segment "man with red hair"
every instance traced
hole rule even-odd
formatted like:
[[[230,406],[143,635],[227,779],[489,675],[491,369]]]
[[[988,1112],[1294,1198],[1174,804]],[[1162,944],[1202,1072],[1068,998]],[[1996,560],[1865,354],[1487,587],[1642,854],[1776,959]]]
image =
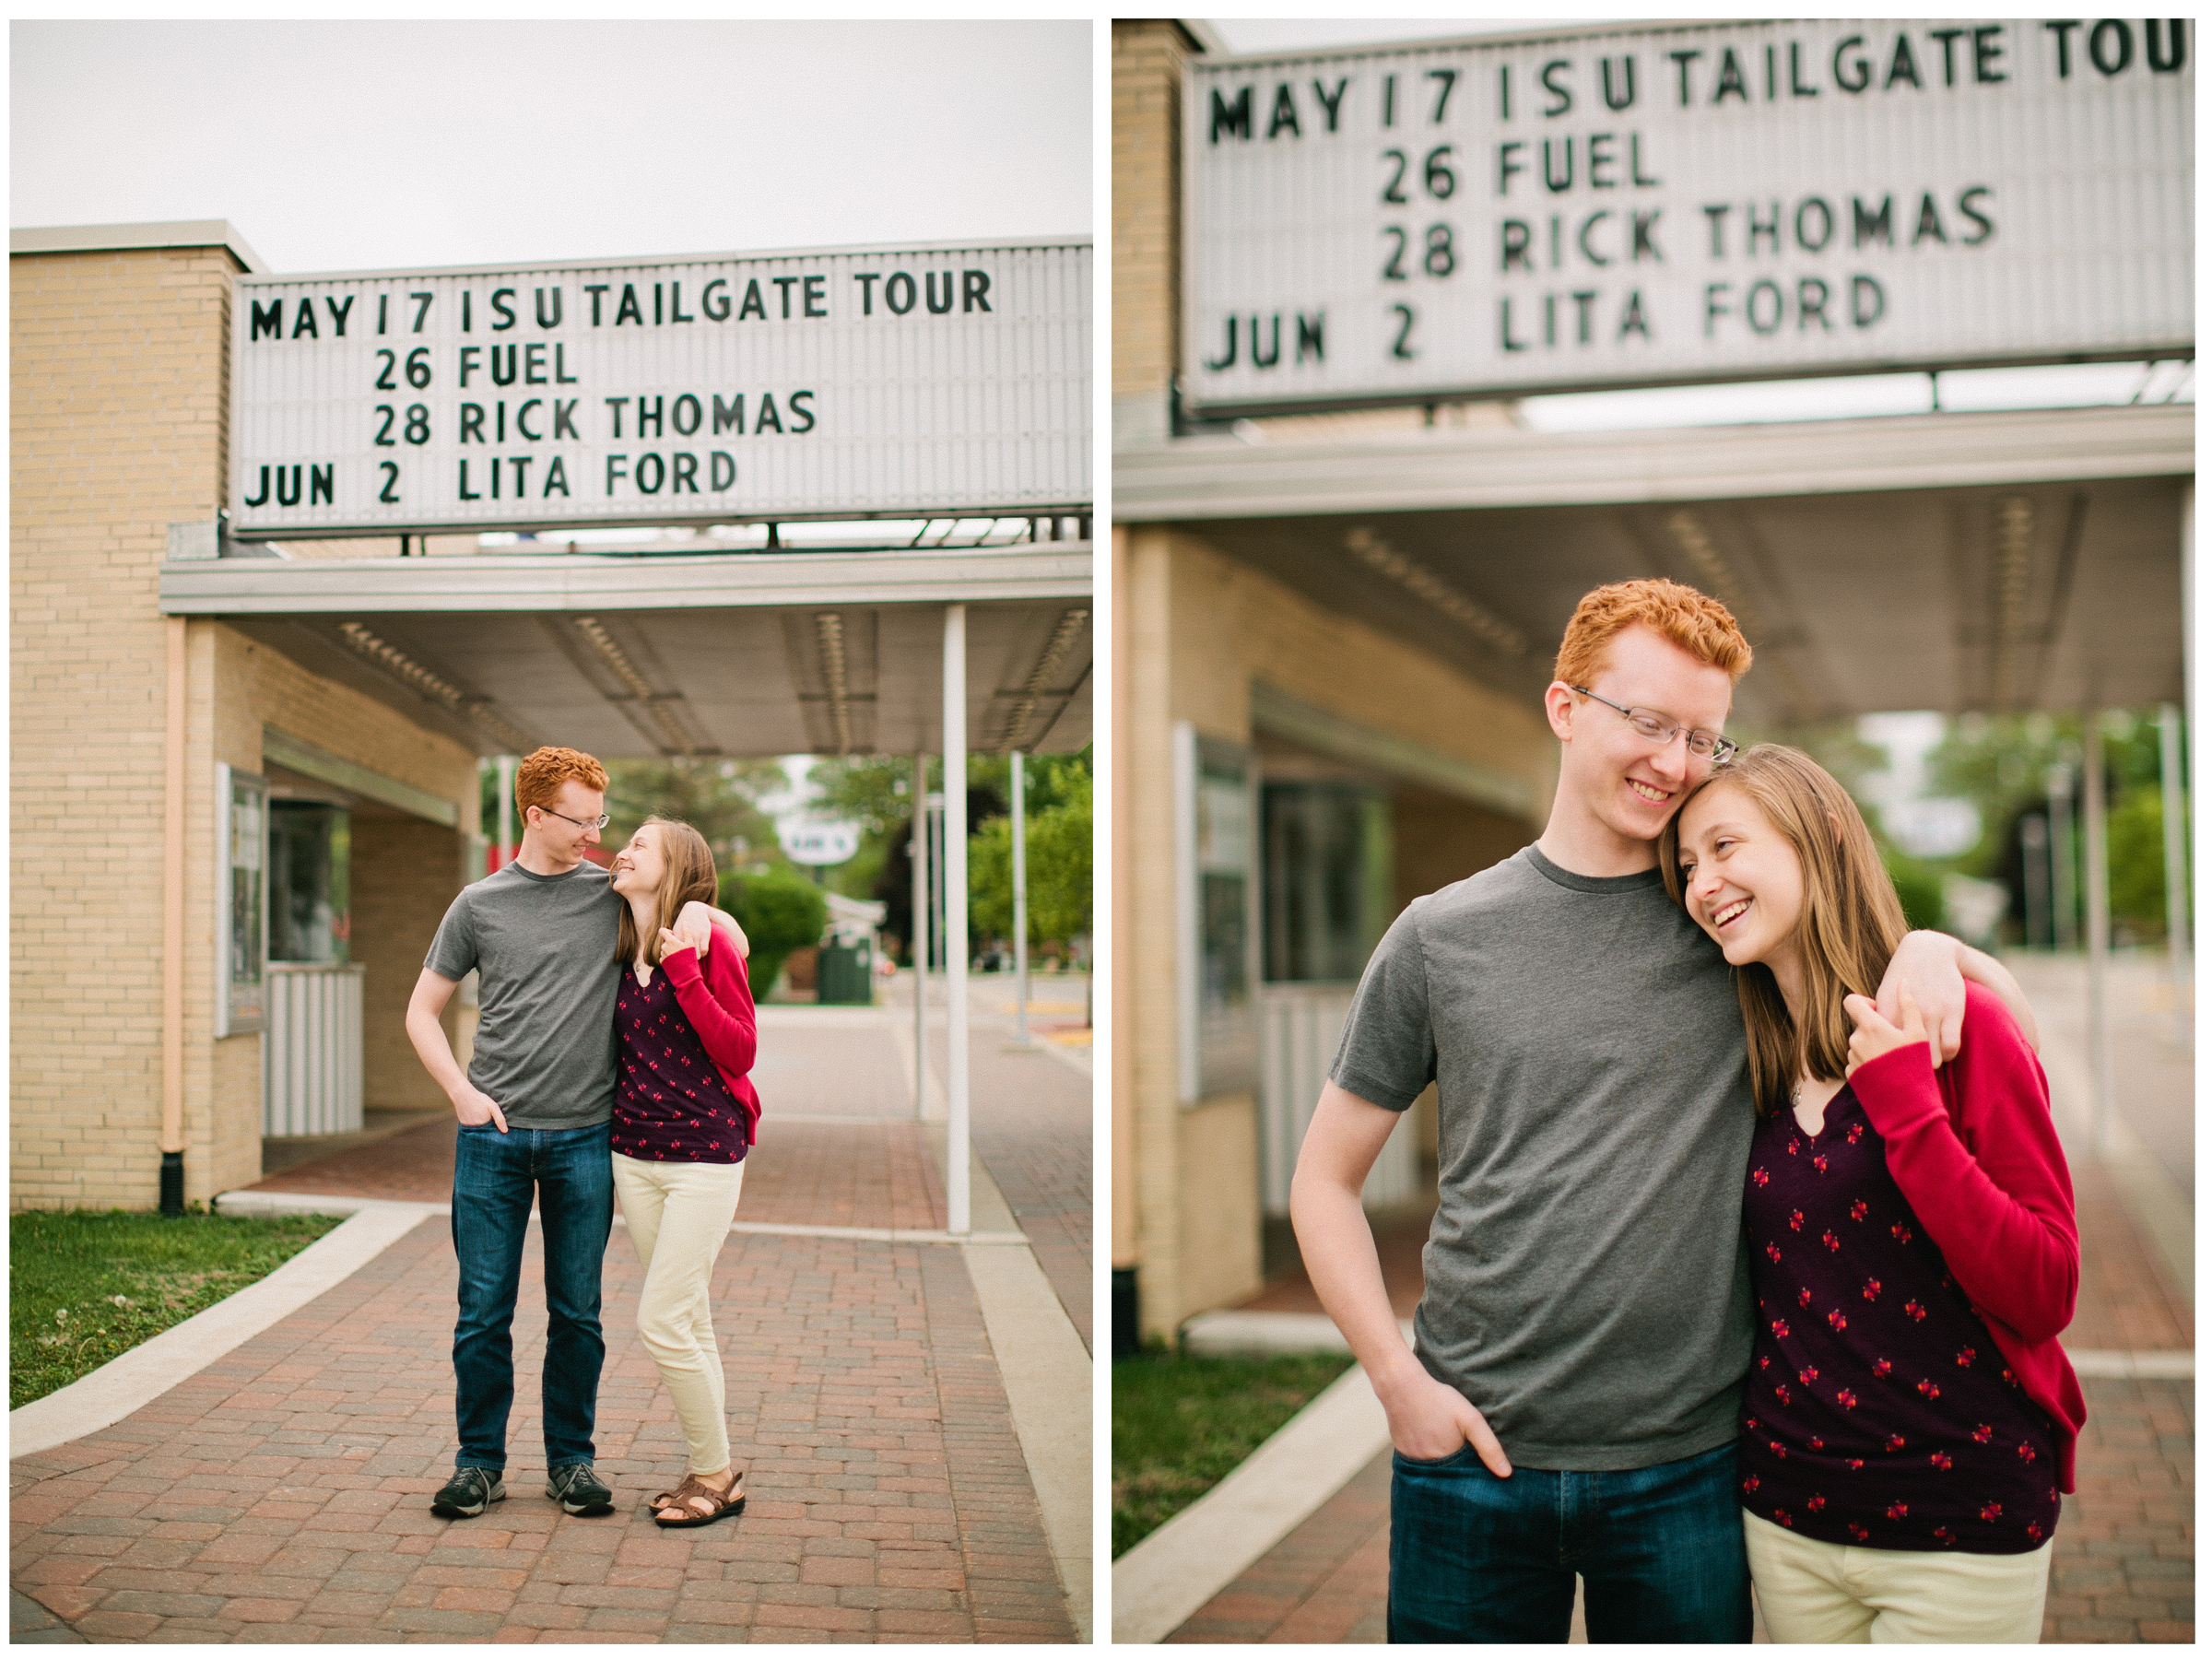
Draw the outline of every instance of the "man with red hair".
[[[594,1469],[596,1389],[606,1350],[600,1324],[601,1270],[614,1210],[609,1137],[616,1077],[617,924],[624,907],[603,869],[584,857],[606,824],[606,771],[594,758],[571,748],[542,747],[521,762],[514,787],[524,827],[519,855],[500,873],[463,888],[441,923],[409,1004],[406,1027],[420,1059],[453,1102],[458,1122],[452,1215],[461,1303],[453,1347],[460,1446],[454,1474],[431,1504],[434,1514],[470,1517],[505,1497],[506,1426],[514,1395],[511,1331],[534,1195],[542,1225],[548,1327],[541,1388],[548,1493],[571,1514],[608,1513],[615,1497]],[[440,1018],[458,982],[473,970],[479,974],[479,1020],[467,1075],[456,1065]],[[705,953],[715,920],[727,924],[735,950],[746,953],[742,933],[727,914],[696,902],[685,906],[675,932]]]
[[[1312,1285],[1360,1360],[1388,1414],[1394,1449],[1389,1630],[1391,1641],[1565,1641],[1579,1572],[1592,1641],[1749,1641],[1748,1581],[1735,1488],[1735,1414],[1751,1345],[1752,1307],[1740,1201],[1755,1115],[1737,998],[1724,958],[1662,887],[1655,843],[1688,792],[1735,750],[1722,730],[1752,651],[1724,606],[1691,588],[1655,579],[1611,584],[1585,595],[1567,628],[1544,709],[1561,749],[1558,787],[1542,837],[1512,858],[1409,905],[1371,959],[1303,1147],[1292,1189],[1292,1216]],[[1359,1195],[1367,1172],[1404,1112],[1432,1082],[1438,1089],[1440,1205],[1427,1247],[1414,1350],[1401,1341]],[[2024,1002],[2002,967],[1940,934],[1913,933],[1899,950],[1878,1000],[1888,1010],[1901,983],[1936,1019],[1944,1053],[1956,1053],[1964,1001],[1961,970],[2003,994],[2030,1030]]]

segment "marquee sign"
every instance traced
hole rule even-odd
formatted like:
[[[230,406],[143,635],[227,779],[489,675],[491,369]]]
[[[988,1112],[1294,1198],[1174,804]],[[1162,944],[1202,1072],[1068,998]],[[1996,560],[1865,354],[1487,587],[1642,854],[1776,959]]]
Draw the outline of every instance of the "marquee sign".
[[[1965,365],[2183,354],[2193,349],[2193,20],[1827,20],[1577,29],[1542,37],[1189,63],[1183,117],[1185,276],[1182,383],[1184,406],[1221,414],[1416,401],[1434,397]]]
[[[462,529],[1087,510],[1090,488],[1090,245],[1087,242],[911,247],[582,265],[236,279],[233,311],[230,510],[234,535],[264,537]]]

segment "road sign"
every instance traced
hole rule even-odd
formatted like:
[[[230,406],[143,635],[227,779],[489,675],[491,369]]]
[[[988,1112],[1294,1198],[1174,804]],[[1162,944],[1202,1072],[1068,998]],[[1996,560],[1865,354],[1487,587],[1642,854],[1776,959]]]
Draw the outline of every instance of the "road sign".
[[[860,836],[859,826],[851,824],[823,825],[806,824],[780,830],[780,838],[785,853],[796,864],[817,866],[830,866],[845,863],[857,853]]]

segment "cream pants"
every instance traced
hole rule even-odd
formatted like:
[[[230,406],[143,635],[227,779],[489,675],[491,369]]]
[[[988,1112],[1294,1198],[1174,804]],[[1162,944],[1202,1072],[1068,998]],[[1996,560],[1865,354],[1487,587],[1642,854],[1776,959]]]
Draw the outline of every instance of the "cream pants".
[[[1746,1546],[1760,1609],[1770,1638],[1776,1643],[2039,1642],[2053,1544],[2020,1556],[1888,1550],[1842,1546],[1809,1538],[1747,1512],[1744,1517]]]
[[[710,1274],[735,1216],[746,1165],[669,1160],[641,1160],[612,1153],[613,1182],[631,1239],[647,1269],[636,1322],[641,1340],[660,1368],[683,1429],[693,1474],[708,1474],[728,1467],[731,1463],[724,1415],[725,1380],[711,1321]]]

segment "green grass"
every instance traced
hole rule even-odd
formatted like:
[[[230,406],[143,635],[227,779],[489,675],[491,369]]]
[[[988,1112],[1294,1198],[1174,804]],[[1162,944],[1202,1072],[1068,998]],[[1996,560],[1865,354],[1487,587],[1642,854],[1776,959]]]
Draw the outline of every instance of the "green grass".
[[[1152,1349],[1113,1363],[1112,1423],[1113,1555],[1117,1558],[1213,1487],[1353,1363],[1350,1355],[1328,1353],[1284,1355],[1257,1359],[1197,1357]]]
[[[176,1218],[125,1211],[23,1211],[10,1218],[10,1409],[44,1396],[268,1274],[311,1242],[339,1225],[343,1218],[320,1216],[226,1217],[196,1213]]]

